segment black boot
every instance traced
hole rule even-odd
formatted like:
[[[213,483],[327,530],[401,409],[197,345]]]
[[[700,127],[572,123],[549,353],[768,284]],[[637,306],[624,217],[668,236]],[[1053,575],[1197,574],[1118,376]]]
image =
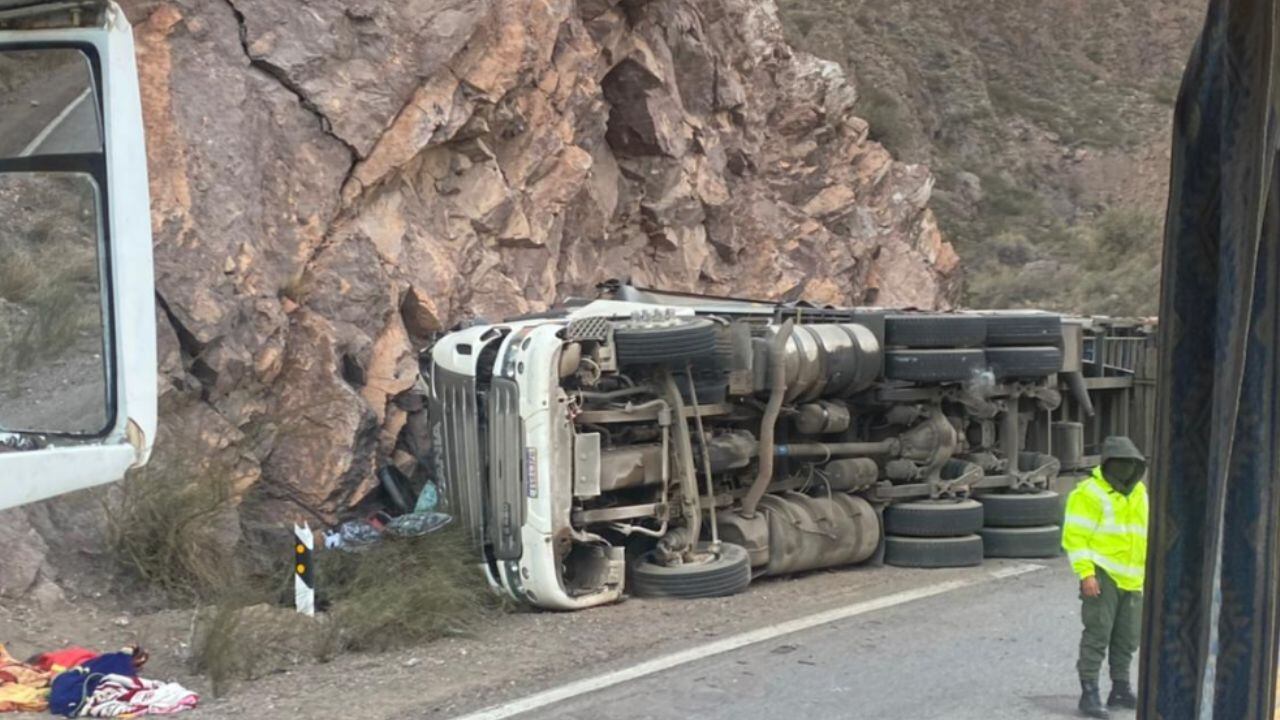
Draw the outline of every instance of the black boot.
[[[1086,717],[1104,719],[1109,718],[1109,713],[1102,703],[1100,696],[1100,690],[1097,680],[1090,680],[1081,678],[1082,694],[1078,706],[1080,713]]]
[[[1116,680],[1112,682],[1112,687],[1107,702],[1107,708],[1115,708],[1136,709],[1137,705],[1137,699],[1133,692],[1130,684],[1128,680]]]

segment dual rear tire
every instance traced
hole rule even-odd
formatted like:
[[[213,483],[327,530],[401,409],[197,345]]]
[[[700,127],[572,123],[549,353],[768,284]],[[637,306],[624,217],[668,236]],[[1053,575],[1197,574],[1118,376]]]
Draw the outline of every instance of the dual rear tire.
[[[985,510],[985,525],[979,533],[983,539],[985,556],[992,558],[1051,558],[1060,555],[1062,509],[1061,496],[1049,490],[1029,493],[1004,492],[987,495],[980,498]]]
[[[885,562],[893,566],[927,568],[976,566],[985,558],[1051,558],[1060,555],[1062,507],[1060,495],[1050,490],[1031,493],[1001,493],[983,496],[980,500],[946,501],[931,500],[903,503],[889,507],[885,512],[886,537]]]
[[[983,558],[983,540],[977,533],[983,526],[983,506],[975,500],[926,500],[902,503],[890,506],[885,512],[885,563],[901,567],[930,568],[963,567],[980,565]]]

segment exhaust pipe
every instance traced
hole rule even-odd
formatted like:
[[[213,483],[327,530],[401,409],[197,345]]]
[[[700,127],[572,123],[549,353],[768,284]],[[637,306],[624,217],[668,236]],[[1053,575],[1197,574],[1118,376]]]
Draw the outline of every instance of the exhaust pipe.
[[[1068,387],[1080,406],[1086,417],[1095,417],[1095,410],[1086,387],[1084,378],[1081,372],[1077,370],[1064,373],[1068,384]]]
[[[674,413],[673,430],[676,447],[683,513],[687,519],[688,525],[687,536],[672,537],[668,547],[677,542],[686,542],[687,546],[679,549],[683,552],[691,552],[700,535],[702,521],[695,466],[692,449],[692,441],[687,421],[684,417],[684,404],[670,370],[664,369],[661,376],[667,402]]]
[[[774,467],[774,433],[786,389],[785,350],[794,329],[794,319],[788,319],[783,324],[773,339],[769,350],[770,370],[772,383],[769,397],[761,423],[759,438],[759,466],[757,476],[743,501],[740,513],[743,517],[754,518],[759,503],[772,479]]]

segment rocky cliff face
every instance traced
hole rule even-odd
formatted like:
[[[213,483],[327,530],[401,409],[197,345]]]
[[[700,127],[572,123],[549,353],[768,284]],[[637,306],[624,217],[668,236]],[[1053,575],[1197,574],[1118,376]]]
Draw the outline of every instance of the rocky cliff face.
[[[433,335],[461,319],[534,311],[614,275],[678,290],[934,307],[947,304],[958,261],[927,208],[934,179],[925,166],[897,163],[851,111],[858,94],[837,66],[795,51],[785,43],[772,2],[736,0],[131,0],[125,8],[135,24],[150,149],[165,418],[161,449],[200,459],[193,474],[216,473],[272,515],[302,515],[330,521],[374,490],[374,464],[387,458],[412,471],[414,429],[422,424],[417,355]]]
[[[165,372],[173,422],[190,421],[206,443],[232,456],[240,481],[329,519],[370,491],[374,462],[394,455],[422,398],[416,384],[417,354],[432,335],[462,318],[500,316],[537,309],[613,275],[676,289],[845,302],[944,305],[957,262],[926,208],[933,181],[926,167],[896,163],[851,112],[857,93],[835,65],[795,52],[785,43],[772,4],[742,0],[625,2],[594,0],[419,0],[413,2],[236,0],[221,3],[177,0],[128,6],[136,25],[150,143],[158,289],[169,322]]]

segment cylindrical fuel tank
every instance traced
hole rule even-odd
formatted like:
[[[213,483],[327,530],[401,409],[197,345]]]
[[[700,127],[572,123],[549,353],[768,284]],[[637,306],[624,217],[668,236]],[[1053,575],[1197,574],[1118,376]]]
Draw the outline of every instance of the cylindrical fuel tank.
[[[768,520],[768,559],[762,571],[767,574],[784,574],[863,562],[872,556],[878,544],[880,535],[879,517],[870,504],[861,497],[837,492],[828,497],[812,497],[799,493],[792,492],[781,495],[766,495],[759,504]]]
[[[797,325],[786,347],[786,372],[787,386],[785,397],[787,401],[811,401],[821,397],[846,397],[869,387],[874,383],[881,363],[881,348],[875,335],[867,327],[854,323]],[[757,351],[756,361],[763,361],[768,340],[777,332],[780,326],[771,326]],[[769,373],[762,366],[755,375],[760,382],[757,391],[767,391]]]
[[[882,362],[882,351],[879,341],[870,329],[860,324],[846,323],[838,325],[852,339],[851,363],[842,367],[837,374],[832,373],[834,378],[829,384],[828,393],[832,394],[831,386],[838,387],[837,391],[840,395],[847,396],[871,387],[877,378]]]

